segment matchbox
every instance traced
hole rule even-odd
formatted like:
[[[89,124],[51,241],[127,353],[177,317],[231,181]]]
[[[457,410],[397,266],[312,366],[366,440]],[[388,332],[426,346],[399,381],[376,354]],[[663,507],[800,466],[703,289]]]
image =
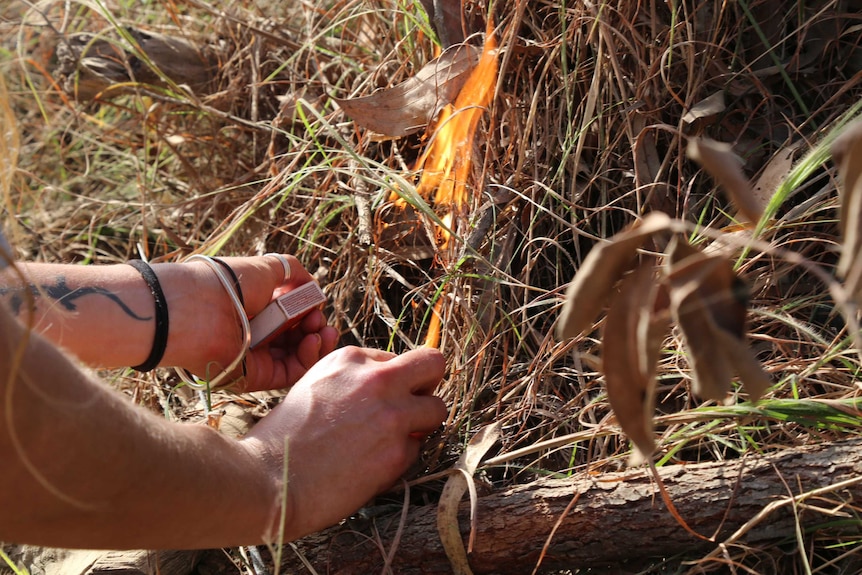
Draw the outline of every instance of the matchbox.
[[[290,328],[296,326],[307,313],[320,306],[326,301],[326,297],[316,282],[312,281],[282,295],[272,302],[250,321],[251,333],[251,342],[250,346],[252,349],[270,341],[281,333]]]

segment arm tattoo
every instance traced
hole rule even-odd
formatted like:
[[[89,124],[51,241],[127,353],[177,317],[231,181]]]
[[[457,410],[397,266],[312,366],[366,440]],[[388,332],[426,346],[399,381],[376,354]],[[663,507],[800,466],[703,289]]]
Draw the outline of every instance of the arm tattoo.
[[[21,292],[27,289],[35,298],[43,294],[52,299],[69,311],[77,311],[75,300],[86,296],[93,295],[106,297],[117,305],[130,317],[139,321],[149,321],[153,316],[139,316],[117,295],[111,291],[101,287],[86,286],[73,289],[67,285],[65,276],[60,275],[56,278],[54,286],[45,284],[38,286],[31,284],[26,288],[20,288],[0,287],[0,296],[10,295],[10,305],[13,312],[19,315],[24,302],[24,298]]]

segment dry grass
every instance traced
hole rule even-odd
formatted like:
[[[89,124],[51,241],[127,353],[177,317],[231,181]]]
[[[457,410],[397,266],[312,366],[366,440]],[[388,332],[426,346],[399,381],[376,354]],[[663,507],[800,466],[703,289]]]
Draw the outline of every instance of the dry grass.
[[[23,139],[13,200],[21,258],[103,263],[125,260],[140,250],[153,259],[175,259],[196,251],[247,254],[284,250],[296,253],[326,288],[332,320],[348,343],[402,350],[421,344],[433,300],[443,297],[442,349],[450,360],[450,375],[441,391],[452,411],[444,432],[430,442],[416,475],[446,470],[474,430],[498,418],[506,421],[502,444],[484,473],[497,487],[546,475],[615,469],[624,465],[630,446],[613,422],[596,365],[601,349],[594,337],[558,342],[551,334],[564,288],[592,245],[648,211],[660,210],[698,226],[734,234],[733,211],[711,179],[683,154],[688,137],[703,135],[734,144],[752,178],[797,145],[797,159],[824,136],[862,98],[862,18],[848,0],[785,3],[772,0],[582,3],[500,1],[495,4],[503,63],[498,92],[476,141],[475,200],[459,230],[462,241],[448,257],[435,257],[421,210],[398,214],[387,200],[423,148],[422,135],[377,142],[352,124],[329,98],[365,95],[408,78],[433,56],[433,45],[414,3],[270,3],[263,0],[220,4],[157,1],[96,9],[86,2],[44,4],[45,19],[13,2],[0,25],[2,72],[8,77]],[[677,336],[669,340],[660,371],[658,427],[662,463],[732,459],[750,450],[767,451],[859,435],[859,411],[835,422],[803,400],[791,405],[781,399],[856,399],[860,363],[833,303],[819,280],[770,251],[750,251],[739,260],[740,275],[751,285],[751,342],[776,383],[760,410],[702,407],[689,395],[690,369]],[[192,97],[175,85],[157,89],[142,86],[84,107],[69,100],[49,76],[58,32],[91,31],[117,38],[116,24],[132,24],[148,30],[182,35],[202,44],[218,64],[212,96]],[[835,174],[831,164],[814,162],[805,177],[794,184],[759,239],[798,253],[831,272],[837,259]],[[805,563],[790,546],[740,551],[732,560],[755,572],[797,572]],[[839,539],[812,534],[810,566],[824,565],[844,551],[828,549]],[[685,113],[716,92],[725,96],[724,109],[688,123]],[[469,14],[483,23],[484,5],[469,3]],[[415,490],[433,499],[438,485]],[[578,442],[548,442],[575,433]]]

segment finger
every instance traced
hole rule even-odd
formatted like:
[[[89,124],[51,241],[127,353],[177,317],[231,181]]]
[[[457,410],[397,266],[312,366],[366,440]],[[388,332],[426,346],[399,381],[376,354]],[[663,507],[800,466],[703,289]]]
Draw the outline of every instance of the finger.
[[[322,338],[318,333],[313,333],[305,336],[299,343],[296,349],[296,358],[306,371],[310,368],[321,358]]]
[[[291,279],[292,275],[292,269],[290,260],[288,260],[287,256],[282,254],[276,253],[266,253],[263,257],[271,257],[276,259],[282,264],[283,278],[279,283],[285,283]]]
[[[413,395],[410,399],[408,406],[408,431],[411,436],[421,438],[426,436],[436,430],[443,422],[446,418],[448,414],[445,404],[439,397],[429,395],[423,396],[417,396]]]
[[[313,309],[305,315],[302,319],[299,327],[303,333],[308,334],[320,332],[327,324],[326,317],[320,309]]]
[[[293,285],[300,285],[312,280],[312,276],[304,267],[294,255],[271,253],[263,256],[266,261],[273,276],[276,282],[276,286]]]
[[[298,286],[312,280],[310,273],[304,268],[294,256],[284,255],[279,258],[269,256],[241,257],[226,257],[221,260],[229,265],[238,277],[241,289],[244,295],[246,311],[251,315],[257,314],[273,299],[273,295],[280,295],[288,290],[287,286]],[[285,283],[286,272],[281,258],[289,263],[291,280]]]
[[[322,340],[321,344],[320,357],[327,355],[335,350],[337,346],[339,338],[339,332],[333,326],[326,326],[318,332]]]
[[[250,352],[246,355],[245,366],[245,377],[240,378],[235,385],[235,392],[242,393],[268,390],[273,388],[275,366],[274,362],[264,355],[267,350],[255,350]]]
[[[397,354],[388,351],[372,348],[359,348],[363,356],[374,361],[390,361],[398,357]]]
[[[333,327],[328,325],[326,317],[321,310],[314,310],[304,317],[300,326],[302,332],[305,334],[317,333],[321,338],[321,343],[319,356],[322,357],[334,351],[337,345],[339,338],[339,332]]]
[[[392,359],[391,367],[399,371],[400,381],[409,382],[411,393],[422,395],[431,394],[438,386],[445,374],[446,363],[442,354],[436,349],[423,347],[406,352]]]

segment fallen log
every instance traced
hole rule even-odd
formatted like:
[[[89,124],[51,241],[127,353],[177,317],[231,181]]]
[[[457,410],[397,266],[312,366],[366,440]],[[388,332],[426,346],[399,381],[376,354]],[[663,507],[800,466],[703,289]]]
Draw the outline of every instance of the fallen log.
[[[644,469],[598,475],[582,474],[566,479],[545,479],[480,498],[474,548],[468,557],[474,573],[530,574],[550,536],[542,571],[594,567],[610,567],[657,558],[705,555],[725,544],[767,545],[796,535],[797,519],[804,528],[853,513],[841,511],[842,503],[862,499],[862,439],[824,445],[805,447],[731,461],[669,466],[658,471],[678,511],[692,529],[708,539],[699,538],[687,532],[668,512],[652,479]],[[380,573],[398,531],[398,516],[360,526],[354,521],[297,542],[295,553],[286,548],[281,572],[301,572],[303,559],[322,573],[355,574]],[[451,573],[451,568],[437,536],[435,505],[409,509],[390,568],[400,575]],[[791,504],[804,494],[834,514],[829,517],[807,505],[804,510]],[[462,502],[460,528],[466,545],[469,530],[467,501]],[[857,520],[850,528],[859,533],[862,528]]]

